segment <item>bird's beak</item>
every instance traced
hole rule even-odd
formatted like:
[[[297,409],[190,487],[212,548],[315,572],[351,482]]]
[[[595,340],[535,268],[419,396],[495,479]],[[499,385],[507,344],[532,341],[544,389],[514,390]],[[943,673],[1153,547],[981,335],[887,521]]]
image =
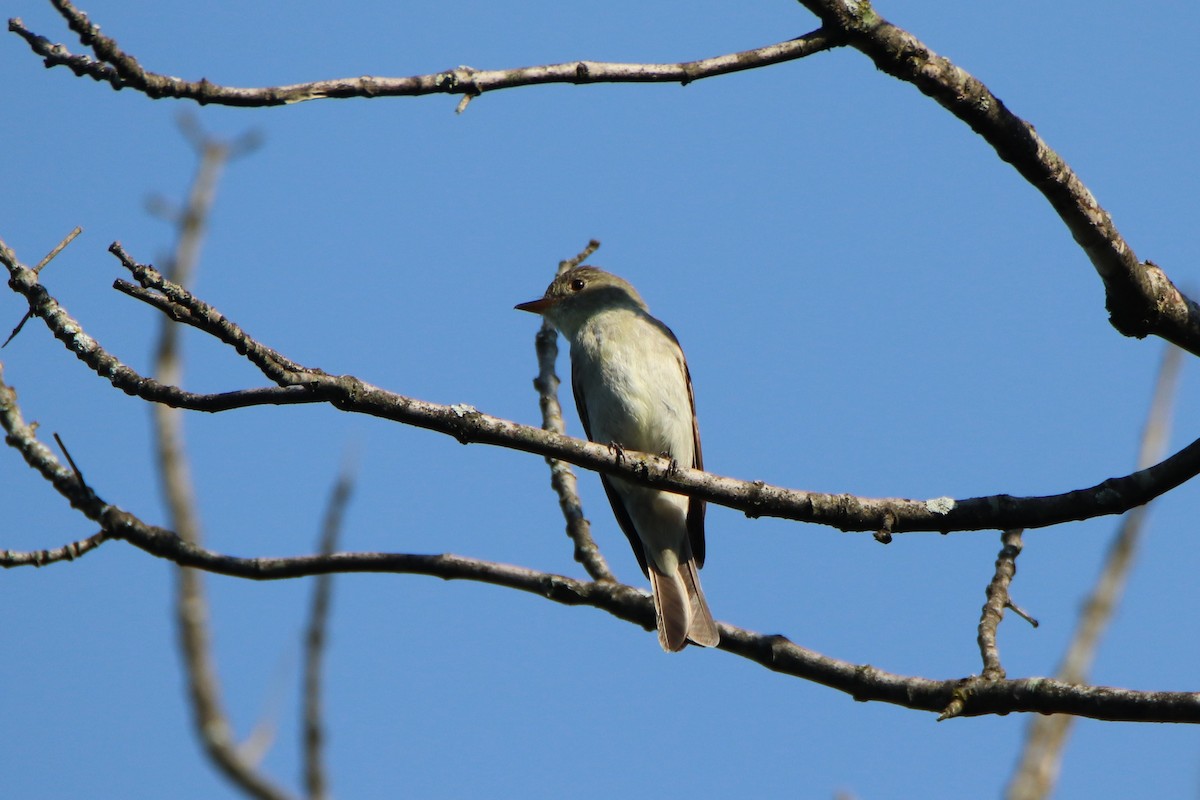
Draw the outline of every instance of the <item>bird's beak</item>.
[[[544,297],[535,300],[518,304],[513,308],[532,313],[540,314],[553,305],[555,301],[549,298]]]

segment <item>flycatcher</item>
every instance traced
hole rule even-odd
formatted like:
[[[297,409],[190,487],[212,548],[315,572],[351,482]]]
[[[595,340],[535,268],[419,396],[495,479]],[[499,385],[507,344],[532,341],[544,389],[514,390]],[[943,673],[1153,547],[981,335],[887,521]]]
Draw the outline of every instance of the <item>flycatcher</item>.
[[[517,305],[516,309],[543,315],[570,343],[572,382],[577,410],[590,441],[670,457],[678,463],[702,469],[702,458],[689,371],[680,344],[668,327],[649,314],[647,306],[633,286],[621,278],[592,266],[581,266],[561,273],[548,287],[543,298]],[[720,636],[701,589],[698,572],[704,561],[705,501],[632,483],[614,476],[600,475],[617,521],[629,540],[643,572],[651,581],[659,641],[666,651],[680,651],[689,641],[702,646],[717,646]]]

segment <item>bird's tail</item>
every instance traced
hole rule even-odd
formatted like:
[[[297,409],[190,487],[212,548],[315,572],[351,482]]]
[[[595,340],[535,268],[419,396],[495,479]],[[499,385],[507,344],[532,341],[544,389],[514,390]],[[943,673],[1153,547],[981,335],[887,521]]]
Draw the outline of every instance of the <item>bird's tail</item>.
[[[669,575],[659,570],[651,559],[648,565],[654,603],[659,641],[664,650],[671,652],[682,650],[689,641],[700,646],[711,647],[719,643],[719,632],[708,606],[701,587],[694,557],[680,563],[675,575]]]

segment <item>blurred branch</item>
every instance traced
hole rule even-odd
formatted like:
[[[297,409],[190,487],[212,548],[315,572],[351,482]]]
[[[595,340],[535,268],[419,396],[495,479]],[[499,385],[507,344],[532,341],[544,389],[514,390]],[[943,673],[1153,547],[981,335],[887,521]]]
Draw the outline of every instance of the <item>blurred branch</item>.
[[[877,499],[806,491],[723,477],[678,465],[661,456],[631,451],[614,454],[608,447],[484,414],[468,404],[441,405],[388,392],[350,375],[338,376],[297,364],[257,341],[217,311],[147,265],[135,263],[117,243],[110,248],[144,288],[158,296],[162,309],[174,308],[180,320],[221,340],[246,358],[279,387],[202,395],[143,377],[103,349],[40,284],[37,276],[0,240],[0,260],[10,271],[9,287],[25,297],[32,311],[75,356],[120,390],[156,403],[210,412],[261,404],[327,403],[340,410],[379,417],[449,435],[464,443],[484,443],[552,457],[640,484],[697,497],[758,517],[769,516],[828,525],[844,531],[902,532],[1035,528],[1125,512],[1173,489],[1200,473],[1200,438],[1155,466],[1088,487],[1054,495],[1027,497],[998,495],[957,500],[946,497],[921,500],[894,498]]]
[[[551,485],[558,496],[560,508],[565,518],[568,535],[574,543],[574,557],[594,580],[616,580],[590,532],[590,524],[584,516],[577,488],[576,478],[568,462],[547,455],[546,460],[551,472]],[[543,429],[561,435],[566,433],[558,394],[559,381],[555,368],[558,351],[556,329],[544,319],[535,339],[539,373],[533,383],[539,395]],[[591,240],[584,250],[569,260],[560,262],[558,272],[578,266],[600,247],[598,240]]]
[[[210,759],[228,778],[253,798],[281,800],[290,796],[258,771],[254,763],[239,746],[224,708],[216,665],[213,657],[208,605],[201,571],[181,566],[177,571],[176,612],[183,662],[187,676],[195,731]],[[199,547],[202,537],[193,482],[190,475],[180,410],[163,404],[153,404],[154,438],[162,489],[172,526],[180,540]],[[177,245],[168,269],[172,280],[184,286],[191,281],[197,264],[205,227],[222,168],[230,156],[230,146],[214,138],[197,134],[195,125],[181,121],[181,127],[194,134],[188,138],[200,153],[200,162],[183,214],[179,216]],[[172,320],[163,318],[153,372],[158,381],[177,386],[183,378],[177,325]]]
[[[332,574],[317,575],[313,594],[309,624],[305,639],[304,673],[302,695],[304,725],[303,752],[305,783],[308,797],[312,800],[326,800],[329,793],[323,754],[324,738],[321,693],[322,659],[325,651],[326,635],[332,591]],[[345,514],[354,484],[354,469],[352,460],[347,458],[330,496],[318,549],[319,555],[328,557],[336,550]]]
[[[541,84],[638,83],[677,83],[685,85],[697,80],[799,59],[840,45],[839,37],[820,30],[770,46],[688,62],[659,64],[584,61],[496,70],[478,70],[464,66],[438,73],[396,78],[366,76],[273,87],[249,88],[223,86],[205,80],[191,81],[147,71],[67,0],[51,0],[82,44],[92,50],[95,58],[73,54],[65,47],[28,30],[19,18],[10,18],[8,29],[23,38],[48,68],[65,65],[76,75],[107,83],[117,90],[129,88],[153,98],[191,99],[199,103],[249,107],[275,106],[319,99],[442,94],[475,97],[487,91]]]
[[[1057,679],[1070,684],[1086,683],[1101,638],[1120,600],[1144,527],[1149,506],[1141,506],[1127,513],[1117,531],[1094,589],[1083,606],[1076,631],[1056,672]],[[1029,724],[1023,749],[1005,796],[1011,800],[1039,800],[1050,795],[1056,782],[1071,722],[1067,715],[1035,717]],[[1165,349],[1139,451],[1138,467],[1151,463],[1165,452],[1172,416],[1172,408],[1182,357],[1179,349],[1169,345]]]
[[[13,390],[5,384],[0,371],[0,424],[7,433],[6,440],[79,511],[99,524],[109,536],[125,540],[148,553],[190,567],[239,578],[274,580],[335,573],[423,574],[449,580],[469,580],[524,591],[562,604],[592,606],[648,630],[654,630],[653,604],[647,592],[611,581],[583,581],[520,567],[449,554],[338,553],[291,557],[237,557],[216,552],[186,541],[175,532],[149,525],[134,515],[102,500],[36,438],[33,428],[24,422]],[[848,694],[858,701],[881,701],[913,709],[940,712],[956,699],[963,699],[962,716],[1031,712],[1068,714],[1106,720],[1200,723],[1200,693],[1141,691],[1112,687],[1084,686],[1042,677],[971,684],[958,679],[938,680],[892,674],[876,668],[835,659],[797,645],[783,636],[761,634],[721,623],[721,649],[776,671],[825,685]]]

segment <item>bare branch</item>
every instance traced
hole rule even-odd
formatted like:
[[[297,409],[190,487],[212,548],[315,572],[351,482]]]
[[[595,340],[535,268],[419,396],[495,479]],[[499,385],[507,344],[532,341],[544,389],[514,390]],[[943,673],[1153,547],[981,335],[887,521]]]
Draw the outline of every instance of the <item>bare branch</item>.
[[[868,3],[857,0],[803,0],[804,5],[823,20],[824,27],[797,39],[749,51],[679,64],[617,64],[583,61],[507,70],[477,70],[467,67],[406,78],[363,77],[266,88],[223,87],[204,80],[191,82],[147,71],[67,0],[53,0],[56,7],[96,59],[76,55],[25,28],[18,18],[8,24],[51,67],[61,65],[117,88],[133,88],[152,97],[181,97],[199,102],[247,106],[277,105],[321,98],[395,96],[443,93],[474,97],[486,91],[541,83],[676,82],[686,84],[692,80],[779,63],[848,44],[868,55],[882,71],[917,86],[986,139],[1006,161],[1047,198],[1091,260],[1105,284],[1112,323],[1122,334],[1138,337],[1156,334],[1196,354],[1200,354],[1200,307],[1181,293],[1154,262],[1140,262],[1117,230],[1111,218],[1069,166],[1041,138],[1031,125],[1010,112],[982,82],[936,53],[911,34],[883,20]]]
[[[147,524],[132,514],[103,501],[55,458],[23,420],[13,391],[4,383],[0,372],[0,423],[8,433],[6,440],[79,511],[100,524],[110,537],[123,539],[153,555],[186,566],[239,578],[274,580],[334,573],[377,573],[422,574],[450,580],[472,580],[527,592],[566,605],[590,605],[651,631],[654,626],[653,604],[647,592],[608,580],[585,582],[549,573],[449,554],[334,553],[329,555],[244,558],[218,553],[186,541],[172,531]],[[821,655],[777,635],[764,635],[722,623],[720,648],[773,670],[835,688],[861,701],[879,701],[936,713],[961,698],[963,717],[1017,712],[1060,713],[1110,720],[1200,723],[1200,693],[1140,691],[1113,687],[1083,686],[1042,678],[994,681],[940,680],[903,676]]]
[[[1105,285],[1111,324],[1124,335],[1140,338],[1154,334],[1200,356],[1200,307],[1176,288],[1162,270],[1151,261],[1140,262],[1109,215],[1066,162],[1040,137],[1032,125],[1014,114],[980,80],[933,51],[913,35],[881,18],[867,1],[856,0],[800,0],[830,28],[846,35],[846,43],[870,57],[879,70],[914,85],[972,128],[1047,199],[1091,261]]]
[[[1006,673],[1001,664],[996,637],[999,624],[1003,618],[1005,608],[1009,606],[1009,586],[1016,572],[1016,559],[1022,548],[1021,530],[1010,530],[1002,533],[1002,547],[995,563],[995,573],[986,590],[986,599],[978,628],[978,641],[983,662],[982,679],[990,681],[1003,679]]]
[[[605,446],[487,415],[466,404],[443,405],[395,394],[348,375],[337,376],[296,364],[252,338],[233,322],[148,266],[133,263],[119,246],[112,248],[148,288],[163,292],[165,300],[184,309],[181,320],[211,334],[244,355],[280,387],[200,396],[143,377],[108,353],[63,309],[4,243],[0,241],[0,261],[10,270],[10,287],[25,296],[34,311],[73,354],[120,390],[153,402],[208,412],[267,403],[327,403],[343,411],[370,415],[450,435],[462,443],[479,443],[506,447],[566,461],[577,466],[619,476],[636,483],[696,497],[743,512],[752,517],[768,516],[827,525],[845,531],[936,532],[1043,527],[1127,511],[1171,490],[1200,473],[1200,438],[1155,466],[1085,488],[1054,495],[1018,497],[1003,494],[957,500],[946,497],[929,499],[873,498],[813,492],[730,478],[680,466],[661,456],[625,450],[619,458]]]
[[[51,67],[61,65],[117,88],[131,87],[153,97],[185,97],[204,103],[250,106],[278,105],[319,98],[393,96],[441,93],[464,95],[465,99],[496,89],[544,83],[642,82],[681,82],[779,63],[848,44],[868,55],[880,70],[915,85],[984,137],[1018,172],[1047,198],[1092,262],[1105,285],[1111,322],[1122,334],[1140,338],[1155,333],[1194,354],[1200,354],[1200,307],[1180,292],[1154,262],[1140,262],[1109,216],[1070,167],[1042,140],[1032,126],[1012,113],[982,82],[927,47],[913,35],[887,22],[862,0],[802,0],[804,5],[821,18],[825,26],[803,37],[759,49],[679,64],[613,64],[584,61],[507,70],[477,70],[467,67],[406,78],[363,77],[268,88],[229,88],[202,80],[194,83],[147,71],[67,0],[52,1],[85,46],[92,48],[96,59],[78,56],[25,28],[18,18],[8,24]]]
[[[326,635],[332,591],[332,574],[317,575],[310,612],[310,620],[305,639],[305,652],[302,702],[304,723],[303,752],[305,783],[308,796],[312,800],[325,800],[329,795],[323,753],[324,736],[321,695],[322,660],[325,649]],[[348,505],[354,483],[354,469],[352,460],[348,458],[345,463],[332,491],[324,521],[318,551],[321,556],[330,556],[337,548],[345,511]]]
[[[1122,521],[1111,544],[1101,573],[1091,594],[1084,604],[1075,633],[1056,672],[1058,680],[1078,685],[1086,682],[1101,638],[1120,600],[1143,530],[1149,507],[1143,506],[1129,512]],[[1039,800],[1050,795],[1056,782],[1064,748],[1070,731],[1071,717],[1057,715],[1034,718],[1030,723],[1022,752],[1007,789],[1006,796],[1010,800]],[[1168,345],[1164,353],[1138,456],[1138,466],[1154,462],[1165,452],[1172,414],[1172,406],[1180,368],[1181,351]]]
[[[580,582],[564,576],[448,554],[438,555],[351,553],[289,558],[238,558],[184,545],[168,532],[147,527],[124,512],[113,520],[127,540],[155,555],[232,576],[266,580],[336,572],[408,573],[429,575],[449,580],[471,580],[529,592],[566,605],[590,605],[649,630],[654,626],[652,601],[647,593],[617,582]],[[720,648],[778,672],[810,680],[850,694],[858,701],[880,701],[934,713],[943,709],[963,687],[962,680],[932,680],[898,675],[821,655],[777,635],[765,635],[722,623]],[[971,688],[963,716],[1018,712],[1064,713],[1109,720],[1178,722],[1200,722],[1200,694],[1188,692],[1147,692],[1109,687],[1080,686],[1041,678],[1002,680]]]
[[[552,457],[545,457],[551,473],[551,485],[558,496],[560,508],[566,521],[567,533],[574,543],[574,557],[594,580],[616,580],[590,532],[590,524],[584,515],[577,489],[576,478],[568,462]],[[543,418],[542,429],[564,435],[565,427],[558,395],[559,380],[555,368],[558,351],[557,332],[551,324],[544,320],[535,338],[535,346],[540,371],[533,383],[539,394],[539,404]],[[578,266],[600,247],[598,240],[591,240],[585,249],[570,260],[560,262],[558,272]]]
[[[1008,588],[1016,570],[1015,560],[1022,546],[1020,529],[1002,532],[1002,547],[995,563],[994,575],[986,589],[987,599],[983,607],[978,628],[977,640],[983,662],[983,672],[978,676],[973,676],[965,680],[956,689],[950,702],[938,716],[938,722],[960,716],[968,709],[972,696],[982,687],[1005,679],[1005,671],[1002,666],[997,643],[998,626],[1003,617],[1004,609],[1009,606]]]
[[[242,329],[211,306],[197,298],[181,284],[165,277],[151,265],[137,263],[128,255],[119,242],[114,242],[109,249],[133,275],[142,287],[162,294],[164,299],[183,311],[179,320],[208,333],[224,343],[234,347],[270,379],[281,386],[293,385],[303,382],[306,374],[325,374],[319,370],[307,369],[252,339]]]
[[[43,57],[45,67],[66,66],[77,75],[108,83],[115,89],[131,88],[153,98],[191,99],[199,103],[249,107],[275,106],[320,99],[457,94],[470,98],[489,91],[540,84],[643,83],[678,83],[684,86],[693,81],[795,60],[842,45],[841,37],[820,29],[800,37],[764,47],[682,63],[615,63],[580,60],[566,63],[495,70],[476,70],[465,65],[442,72],[399,78],[365,76],[273,87],[249,88],[216,85],[207,80],[189,81],[148,71],[67,0],[51,0],[84,45],[91,48],[96,58],[70,53],[68,49],[26,29],[19,18],[9,19],[9,30],[22,37],[35,53]]]

